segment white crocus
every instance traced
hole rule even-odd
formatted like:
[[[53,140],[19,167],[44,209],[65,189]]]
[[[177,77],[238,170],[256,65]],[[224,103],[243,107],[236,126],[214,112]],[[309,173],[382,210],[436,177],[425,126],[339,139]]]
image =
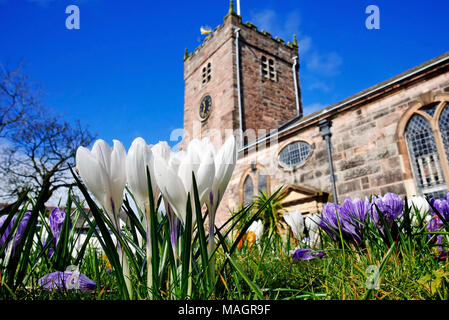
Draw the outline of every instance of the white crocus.
[[[130,189],[140,209],[144,213],[149,212],[149,197],[147,179],[146,170],[147,166],[150,172],[152,188],[153,200],[157,195],[158,189],[154,179],[151,175],[153,167],[153,161],[152,146],[147,144],[143,138],[137,137],[132,143],[127,155],[126,162],[127,181]]]
[[[304,221],[309,235],[309,245],[312,247],[319,247],[319,226],[320,218],[319,214],[310,214],[305,217]]]
[[[182,152],[172,153],[168,161],[159,155],[154,154],[154,167],[156,182],[164,198],[168,202],[175,213],[184,225],[186,221],[186,208],[188,193],[192,194],[191,195],[192,210],[194,210],[192,171],[194,173],[197,184],[201,207],[209,194],[215,174],[214,154],[207,144],[194,138],[190,143],[186,152]],[[195,223],[196,218],[195,211],[192,211],[192,223]]]
[[[200,203],[200,208],[203,206],[206,198],[209,194],[215,174],[214,155],[213,151],[207,141],[201,141],[194,139],[189,144],[187,148],[187,152],[180,152],[172,153],[168,161],[159,155],[154,154],[154,166],[156,181],[164,199],[164,202],[167,201],[171,208],[185,227],[186,222],[187,204],[188,195],[190,194],[191,207],[192,211],[192,227],[196,221],[196,213],[195,211],[192,172],[195,177]],[[192,289],[192,278],[189,276],[187,293],[190,294]],[[192,259],[190,259],[189,270],[189,275],[192,268]],[[192,256],[192,250],[189,254]]]
[[[231,135],[222,146],[215,154],[215,149],[211,142],[209,148],[214,151],[215,157],[214,161],[215,167],[215,174],[212,185],[211,191],[206,200],[209,212],[213,217],[211,215],[212,222],[214,221],[214,217],[219,204],[224,194],[236,164],[237,156],[237,151],[235,137]]]
[[[293,211],[295,212],[287,213],[283,214],[283,217],[286,222],[290,227],[296,239],[301,240],[301,237],[304,230],[304,219],[300,211]]]
[[[113,222],[115,227],[119,230],[119,214],[123,201],[123,193],[126,182],[126,153],[122,143],[117,140],[113,140],[114,145],[112,149],[104,140],[100,139],[94,143],[92,150],[86,148],[81,146],[77,149],[76,156],[76,165],[81,177],[88,189],[94,196],[104,209]]]
[[[252,232],[254,233],[256,237],[256,241],[257,241],[261,238],[263,231],[263,224],[261,220],[257,220],[253,222],[248,229],[247,232]]]
[[[160,142],[154,146],[150,145],[147,145],[144,139],[139,137],[134,140],[128,152],[126,160],[126,168],[128,184],[142,212],[147,213],[149,212],[149,202],[148,185],[146,169],[148,167],[150,174],[152,190],[152,195],[155,203],[157,203],[159,193],[159,189],[156,182],[154,171],[154,158],[153,154],[157,154],[167,161],[170,155],[170,148],[166,142]]]
[[[408,199],[408,205],[411,209],[410,213],[411,217],[411,224],[416,227],[418,226],[418,218],[416,214],[418,212],[420,216],[421,219],[425,219],[428,223],[430,220],[430,215],[428,215],[430,208],[428,201],[423,197],[418,196],[414,196]]]
[[[150,290],[152,287],[152,267],[150,262],[152,257],[151,238],[150,213],[150,206],[147,173],[147,167],[150,174],[150,178],[152,190],[152,196],[156,205],[159,193],[159,189],[156,182],[154,172],[154,159],[153,154],[157,154],[163,158],[167,159],[170,154],[170,148],[166,142],[159,142],[156,146],[147,145],[144,139],[138,136],[133,142],[128,152],[126,159],[126,168],[128,184],[131,191],[140,209],[144,214],[146,226],[146,254],[148,263],[147,264],[147,285]]]
[[[236,164],[237,155],[237,151],[235,137],[231,135],[216,153],[214,146],[210,142],[210,149],[214,151],[215,157],[214,156],[215,174],[210,192],[206,199],[206,203],[209,214],[209,252],[211,253],[214,249],[214,233],[215,217],[217,209],[224,194],[233,172]]]
[[[215,173],[209,194],[206,197],[206,204],[208,209],[209,223],[208,252],[210,258],[215,249],[214,232],[215,234],[215,218],[217,209],[224,194],[236,164],[237,156],[237,150],[235,140],[235,138],[232,134],[225,142],[217,152],[211,141],[207,138],[203,138],[201,147],[209,150],[213,152],[214,156]],[[215,279],[215,274],[214,269],[215,259],[210,259],[209,267],[211,279]],[[200,143],[196,143],[193,147],[200,147]]]
[[[89,190],[101,205],[111,220],[117,232],[120,232],[120,211],[123,201],[123,193],[126,182],[126,153],[123,144],[117,140],[113,140],[114,145],[112,149],[104,140],[100,139],[94,143],[92,150],[86,148],[81,146],[77,149],[76,156],[76,165],[80,175]],[[129,275],[129,265],[124,253],[119,242],[117,242],[117,249],[128,291],[132,299],[132,290]]]

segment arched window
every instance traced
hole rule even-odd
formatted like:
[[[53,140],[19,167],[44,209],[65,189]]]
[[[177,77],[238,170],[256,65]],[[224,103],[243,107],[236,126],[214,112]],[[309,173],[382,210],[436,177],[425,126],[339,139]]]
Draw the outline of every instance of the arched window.
[[[417,190],[420,195],[438,198],[446,195],[448,189],[449,173],[449,166],[448,162],[449,156],[449,96],[446,100],[433,102],[424,106],[419,105],[411,111],[404,130],[404,136],[414,180],[417,186]]]
[[[243,190],[244,194],[244,202],[245,204],[252,201],[254,197],[254,187],[253,180],[251,176],[252,175],[247,175],[245,179]]]
[[[259,170],[258,185],[259,192],[260,191],[267,192],[268,186],[267,180],[267,176],[265,175]]]
[[[264,167],[258,164],[257,165],[253,165],[247,170],[243,176],[241,181],[239,190],[240,196],[240,203],[246,204],[255,199],[253,198],[262,191],[270,195],[270,180],[268,175],[266,175]]]
[[[439,123],[439,127],[443,141],[444,146],[446,155],[449,160],[449,104],[446,104],[446,105],[442,112],[440,116]]]
[[[413,172],[419,189],[421,189],[423,194],[429,194],[437,192],[441,189],[445,190],[446,188],[442,172],[435,139],[430,125],[421,115],[414,114],[406,128],[406,139],[408,148],[410,155]]]

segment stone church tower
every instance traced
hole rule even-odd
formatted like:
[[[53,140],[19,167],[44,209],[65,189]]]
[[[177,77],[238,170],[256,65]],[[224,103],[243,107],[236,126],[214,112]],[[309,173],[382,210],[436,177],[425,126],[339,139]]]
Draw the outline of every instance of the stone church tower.
[[[189,54],[186,49],[184,65],[185,95],[184,118],[184,138],[180,148],[185,147],[192,138],[210,137],[217,149],[231,133],[235,135],[240,148],[294,118],[302,115],[302,111],[298,71],[299,65],[297,40],[287,44],[279,38],[273,38],[267,31],[259,31],[256,26],[250,23],[242,23],[241,17],[234,12],[233,2],[231,1],[229,12],[224,19],[224,24],[217,27],[194,52]]]
[[[238,160],[229,184],[218,209],[215,224],[220,225],[243,204],[249,203],[264,190],[268,196],[282,188],[282,205],[286,211],[300,210],[303,215],[319,213],[327,201],[341,203],[346,197],[361,198],[375,194],[384,195],[389,191],[408,198],[417,195],[438,198],[446,195],[449,185],[449,52],[441,55],[322,109],[303,116],[300,92],[298,46],[295,36],[293,43],[274,38],[267,31],[260,31],[250,22],[243,23],[240,16],[235,13],[232,0],[229,12],[225,17],[223,25],[218,26],[193,53],[185,53],[184,70],[185,89],[184,134],[181,149],[193,138],[209,137],[218,149],[228,135],[234,134],[238,142]]]

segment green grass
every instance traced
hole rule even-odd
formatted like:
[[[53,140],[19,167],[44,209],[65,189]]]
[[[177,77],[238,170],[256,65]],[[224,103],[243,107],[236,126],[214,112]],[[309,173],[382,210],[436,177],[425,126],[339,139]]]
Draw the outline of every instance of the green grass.
[[[366,282],[369,275],[364,272],[371,265],[380,266],[382,259],[375,259],[368,254],[366,250],[343,251],[337,247],[328,247],[324,258],[307,261],[293,261],[277,236],[273,240],[266,239],[259,244],[237,250],[233,257],[233,265],[229,265],[218,281],[217,289],[208,299],[237,299],[242,300],[259,298],[249,283],[251,283],[261,290],[264,299],[279,299],[356,300],[363,299],[367,293]],[[379,289],[374,289],[369,299],[384,300],[448,299],[447,279],[449,275],[449,267],[447,261],[438,263],[431,252],[413,252],[408,255],[401,255],[399,251],[394,250],[386,263],[379,281]],[[34,271],[26,288],[19,288],[12,297],[4,283],[0,284],[0,299],[41,300],[54,299],[73,300],[111,300],[122,299],[114,274],[107,274],[107,260],[91,247],[86,253],[80,268],[81,273],[97,282],[97,289],[92,293],[87,294],[70,290],[50,292],[37,288],[37,279],[51,271],[43,265]],[[136,292],[136,299],[147,299],[146,282],[138,283],[136,276],[133,282]],[[217,266],[221,267],[226,257],[220,248],[218,252]],[[246,281],[239,272],[235,272],[234,263],[245,276]],[[162,292],[160,299],[170,298]],[[444,275],[439,279],[434,273]]]
[[[103,243],[105,254],[87,245],[81,254],[74,254],[73,242],[76,238],[76,230],[64,227],[64,245],[56,246],[55,258],[48,258],[42,241],[47,240],[32,224],[22,239],[23,250],[12,260],[0,259],[0,300],[116,300],[129,298],[143,300],[152,298],[166,300],[172,299],[251,300],[255,299],[284,300],[303,299],[326,300],[447,300],[449,296],[449,272],[448,261],[437,261],[438,249],[429,242],[424,223],[417,227],[411,228],[407,221],[400,228],[399,235],[388,244],[370,221],[365,224],[364,243],[357,248],[341,239],[334,241],[325,233],[321,234],[322,251],[327,255],[308,261],[293,261],[289,253],[295,246],[296,240],[279,234],[273,229],[270,235],[266,234],[257,243],[249,244],[243,235],[252,222],[262,216],[263,211],[275,197],[276,193],[263,205],[243,207],[215,237],[217,250],[211,258],[207,252],[207,235],[202,224],[192,225],[182,233],[177,251],[171,247],[167,220],[160,213],[152,212],[152,243],[157,259],[153,257],[150,263],[157,264],[153,269],[152,287],[147,289],[145,241],[139,245],[136,239],[139,232],[145,240],[145,231],[142,227],[139,213],[133,213],[137,218],[121,233],[115,234],[123,241],[125,252],[130,261],[131,296],[126,290],[120,265],[117,261],[116,248],[107,238]],[[98,283],[93,293],[82,293],[75,290],[48,292],[39,288],[37,282],[42,276],[73,264],[77,265],[81,273]],[[100,210],[94,207],[92,199],[85,195],[95,218],[88,221],[89,233],[101,238],[111,224]],[[73,220],[82,216],[83,203],[69,197],[76,205],[69,213]],[[369,272],[370,268],[379,271],[378,288],[369,286],[369,280],[377,275]],[[190,221],[194,213],[200,223],[203,219],[199,211],[188,210],[186,221]],[[18,204],[10,214],[22,216],[24,212]],[[215,259],[215,273],[209,273],[209,259]],[[22,204],[39,205],[39,196],[37,201],[21,199]],[[198,195],[194,192],[193,201],[198,202]],[[39,212],[39,218],[45,220],[45,216]],[[244,246],[239,248],[238,244],[241,239]],[[107,268],[116,270],[109,274]],[[231,228],[229,234],[226,228]]]

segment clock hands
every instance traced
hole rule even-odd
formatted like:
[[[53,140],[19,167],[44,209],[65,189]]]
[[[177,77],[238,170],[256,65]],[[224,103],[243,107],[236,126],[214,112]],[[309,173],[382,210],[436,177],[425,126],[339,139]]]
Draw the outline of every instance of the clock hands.
[[[200,105],[200,109],[199,111],[200,117],[204,120],[207,118],[210,113],[212,101],[210,96],[205,96]]]

